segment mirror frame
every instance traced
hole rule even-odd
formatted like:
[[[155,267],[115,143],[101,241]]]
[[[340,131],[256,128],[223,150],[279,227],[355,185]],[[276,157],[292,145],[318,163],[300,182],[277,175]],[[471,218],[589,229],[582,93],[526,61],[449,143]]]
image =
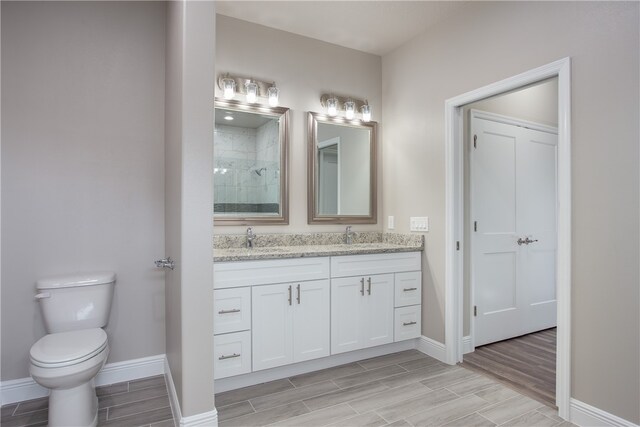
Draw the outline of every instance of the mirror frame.
[[[330,117],[320,113],[309,112],[307,117],[308,157],[308,186],[307,193],[308,205],[307,209],[308,217],[308,224],[377,224],[377,122],[372,121],[366,122],[358,120],[349,120],[339,117]],[[370,215],[319,215],[317,209],[317,199],[315,190],[318,184],[318,169],[316,152],[318,123],[325,123],[357,128],[370,129],[370,172]]]
[[[246,104],[238,101],[215,98],[215,108],[226,109],[234,111],[262,114],[268,114],[280,117],[279,135],[280,141],[280,215],[276,216],[253,216],[248,213],[241,213],[235,216],[227,215],[222,216],[216,215],[215,210],[213,215],[214,225],[223,226],[250,225],[289,225],[289,135],[290,109],[285,107],[271,107],[267,106]]]

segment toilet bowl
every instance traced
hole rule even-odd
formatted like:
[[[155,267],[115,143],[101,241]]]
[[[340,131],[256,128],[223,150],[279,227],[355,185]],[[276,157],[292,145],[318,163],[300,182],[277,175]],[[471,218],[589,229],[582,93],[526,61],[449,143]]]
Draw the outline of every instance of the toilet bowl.
[[[46,335],[33,345],[30,352],[30,374],[37,383],[51,390],[49,401],[49,426],[96,426],[98,401],[95,393],[95,389],[93,380],[105,363],[109,352],[106,333],[99,328],[59,333]]]
[[[36,298],[40,303],[44,316],[48,334],[41,338],[31,347],[29,371],[34,381],[50,390],[48,419],[49,427],[96,426],[98,421],[98,400],[96,396],[94,379],[106,362],[109,352],[108,337],[102,326],[106,325],[112,297],[115,273],[95,273],[91,275],[76,275],[38,281]]]

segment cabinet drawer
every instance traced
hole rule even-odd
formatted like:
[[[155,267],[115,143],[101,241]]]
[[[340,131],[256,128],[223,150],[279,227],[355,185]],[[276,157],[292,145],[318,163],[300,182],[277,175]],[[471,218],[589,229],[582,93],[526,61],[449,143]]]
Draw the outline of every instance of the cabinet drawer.
[[[219,334],[249,330],[251,327],[251,287],[244,287],[242,288],[232,288],[228,289],[214,290],[214,334]]]
[[[421,279],[421,271],[414,271],[416,272],[395,273],[395,307],[402,307],[412,305],[417,305],[421,304],[421,290],[422,286]]]
[[[312,280],[329,278],[329,257],[304,257],[303,258],[247,261],[214,263],[214,289],[271,284]]]
[[[225,378],[231,376],[243,374],[251,372],[251,331],[244,331],[230,334],[219,335],[214,338],[214,367],[215,379]]]
[[[395,342],[418,337],[421,335],[421,308],[420,304],[415,306],[410,306],[395,309],[395,325],[394,332]]]
[[[421,257],[420,252],[407,252],[403,253],[390,253],[340,256],[331,257],[331,277],[342,277],[379,274],[412,271],[417,271],[421,269]]]

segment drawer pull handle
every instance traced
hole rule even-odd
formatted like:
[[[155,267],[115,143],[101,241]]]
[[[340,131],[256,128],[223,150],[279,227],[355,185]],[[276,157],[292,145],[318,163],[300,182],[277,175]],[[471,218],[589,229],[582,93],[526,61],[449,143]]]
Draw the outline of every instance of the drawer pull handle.
[[[413,291],[417,290],[417,288],[415,287],[411,288],[404,288],[403,290],[404,292]]]
[[[240,309],[233,309],[229,310],[221,310],[217,313],[220,314],[224,314],[237,313],[241,311]]]
[[[291,307],[292,304],[292,288],[291,284],[288,288],[288,302]]]
[[[240,357],[241,355],[242,354],[237,354],[233,353],[232,355],[228,355],[228,356],[223,355],[219,357],[219,360],[224,360],[234,358]]]
[[[360,292],[363,297],[364,295],[364,281],[365,281],[364,277],[362,277],[360,283],[361,281],[361,288]]]
[[[302,285],[298,284],[297,287],[297,303],[300,304],[301,302],[301,297],[300,286]]]
[[[405,322],[404,321],[403,326],[407,326],[414,325],[418,322],[415,321],[410,321],[412,322]]]
[[[370,276],[367,280],[368,284],[368,295],[371,295],[371,285],[372,281]]]

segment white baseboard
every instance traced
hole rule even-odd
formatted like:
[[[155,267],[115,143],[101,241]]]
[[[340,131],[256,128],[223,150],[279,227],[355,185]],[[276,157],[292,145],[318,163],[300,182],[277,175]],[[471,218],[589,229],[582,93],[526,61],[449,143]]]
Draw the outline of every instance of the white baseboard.
[[[187,417],[183,417],[181,411],[179,403],[168,360],[165,357],[164,366],[165,379],[167,386],[169,399],[175,426],[184,427],[218,427],[218,414],[215,408],[211,411]]]
[[[465,354],[470,353],[474,351],[471,340],[471,336],[465,336],[464,335],[462,345],[463,343],[463,354]]]
[[[570,401],[570,422],[581,427],[600,427],[604,426],[621,427],[639,427],[638,425],[612,414],[578,400],[571,398]]]
[[[95,382],[96,386],[100,386],[105,385],[163,374],[165,355],[160,355],[106,364],[96,377]],[[36,383],[31,377],[14,380],[0,382],[0,404],[3,405],[48,396],[49,390]]]
[[[343,353],[322,358],[255,372],[216,380],[214,385],[214,389],[216,393],[232,390],[265,382],[289,377],[357,361],[379,356],[416,348],[416,340],[410,338],[409,340]]]
[[[446,349],[444,344],[432,339],[425,336],[418,337],[418,343],[416,348],[423,353],[440,361],[446,364]]]

